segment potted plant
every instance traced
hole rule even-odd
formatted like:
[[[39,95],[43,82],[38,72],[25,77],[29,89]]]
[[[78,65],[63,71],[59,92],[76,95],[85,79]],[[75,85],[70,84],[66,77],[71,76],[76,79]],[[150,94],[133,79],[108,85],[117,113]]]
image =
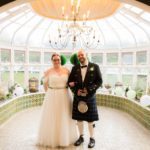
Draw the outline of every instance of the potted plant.
[[[136,89],[135,87],[136,95],[136,100],[138,100],[139,101],[141,97],[144,93],[144,90],[138,87]]]

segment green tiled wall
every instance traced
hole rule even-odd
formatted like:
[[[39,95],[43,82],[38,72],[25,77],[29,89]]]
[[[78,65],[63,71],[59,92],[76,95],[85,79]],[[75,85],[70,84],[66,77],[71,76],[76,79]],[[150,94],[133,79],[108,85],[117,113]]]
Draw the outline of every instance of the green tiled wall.
[[[101,106],[104,106],[113,108],[118,109],[124,111],[128,113],[138,120],[140,122],[147,128],[150,129],[150,109],[145,107],[143,107],[138,103],[135,101],[134,101],[121,97],[110,95],[97,94],[97,104]],[[0,125],[17,112],[21,111],[21,110],[36,106],[40,106],[42,103],[44,99],[44,93],[33,93],[35,94],[31,94],[20,97],[18,97],[8,101],[7,102],[0,105]]]
[[[36,106],[38,106],[42,104],[44,97],[44,93],[34,93],[36,94],[31,94],[20,97],[18,97],[6,102],[6,103],[0,105],[0,125],[4,122],[14,114],[17,112],[21,111],[21,110]]]
[[[130,100],[126,98],[110,95],[97,94],[97,104],[101,106],[105,106],[121,110],[126,112],[133,116],[133,117],[143,124],[146,128],[150,129],[150,109],[145,107],[141,106],[138,102]]]

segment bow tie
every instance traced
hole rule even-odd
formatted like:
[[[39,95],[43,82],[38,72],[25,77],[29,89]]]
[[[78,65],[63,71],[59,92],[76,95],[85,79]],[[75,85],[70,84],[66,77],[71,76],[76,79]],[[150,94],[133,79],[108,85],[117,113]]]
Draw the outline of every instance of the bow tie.
[[[86,65],[82,66],[80,67],[82,68],[86,68],[88,66]]]

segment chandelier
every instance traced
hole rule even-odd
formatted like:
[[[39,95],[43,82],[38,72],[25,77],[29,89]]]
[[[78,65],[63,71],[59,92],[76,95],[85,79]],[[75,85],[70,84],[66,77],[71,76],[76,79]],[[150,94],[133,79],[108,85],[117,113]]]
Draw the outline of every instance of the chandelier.
[[[50,46],[54,49],[65,49],[69,47],[69,48],[74,49],[78,47],[86,49],[95,49],[99,47],[101,43],[100,40],[100,36],[98,35],[93,27],[89,25],[87,25],[87,21],[90,13],[89,9],[84,15],[83,13],[82,19],[80,15],[79,17],[80,5],[80,0],[71,0],[71,13],[69,17],[70,18],[72,18],[72,21],[69,21],[68,18],[68,14],[65,14],[65,8],[66,7],[62,6],[62,14],[61,14],[63,19],[62,23],[56,27],[57,33],[55,31],[56,36],[57,36],[54,41],[54,35],[51,34],[51,31],[49,35],[49,40]],[[77,18],[79,18],[80,16],[80,21],[77,22]]]
[[[50,45],[53,49],[64,49],[69,47],[74,49],[78,47],[86,48],[87,49],[91,49],[98,48],[102,43],[100,41],[100,37],[98,33],[96,35],[94,28],[90,26],[87,26],[86,23],[84,23],[81,25],[77,24],[74,20],[72,23],[66,23],[64,24],[62,23],[61,27],[58,27],[57,36],[54,40],[54,36],[53,36],[50,31],[49,37],[49,41]]]
[[[37,0],[35,1],[31,1],[31,5],[34,11],[43,16],[53,19],[55,19],[54,23],[54,27],[53,29],[51,25],[51,29],[49,32],[49,42],[50,46],[54,49],[69,49],[67,48],[73,49],[77,48],[92,49],[99,49],[103,43],[103,39],[100,35],[99,27],[97,22],[96,19],[104,18],[105,17],[110,15],[116,11],[116,10],[120,5],[120,4],[119,0],[100,0],[102,1],[96,0],[62,0],[58,1],[54,0]]]

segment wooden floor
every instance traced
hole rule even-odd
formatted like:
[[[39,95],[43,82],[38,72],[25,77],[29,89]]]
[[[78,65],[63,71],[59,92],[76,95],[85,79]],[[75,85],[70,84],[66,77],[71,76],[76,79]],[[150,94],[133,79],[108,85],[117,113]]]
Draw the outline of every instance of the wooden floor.
[[[95,150],[150,150],[150,130],[145,129],[142,125],[129,115],[127,113],[117,110],[105,107],[99,107],[98,106],[100,119],[96,124],[95,132],[96,144],[95,148],[92,149]],[[0,150],[51,150],[51,148],[47,148],[41,147],[36,146],[36,139],[37,129],[39,121],[39,118],[41,107],[34,107],[36,108],[31,108],[21,112],[17,114],[0,127]],[[73,145],[67,148],[60,148],[58,149],[61,150],[88,150],[87,145],[89,140],[88,136],[87,125],[85,122],[85,140],[84,144],[78,147],[74,147]]]

